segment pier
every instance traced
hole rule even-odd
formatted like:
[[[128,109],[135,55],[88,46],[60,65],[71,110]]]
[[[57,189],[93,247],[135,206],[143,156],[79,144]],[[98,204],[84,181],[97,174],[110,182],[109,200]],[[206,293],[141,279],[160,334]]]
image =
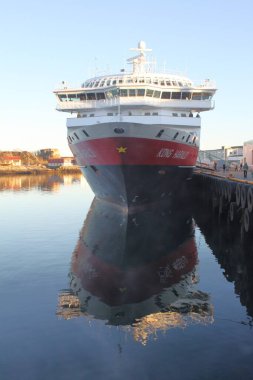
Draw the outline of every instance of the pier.
[[[226,220],[228,225],[237,229],[240,229],[242,238],[248,237],[253,230],[253,181],[252,174],[248,172],[248,178],[243,178],[243,171],[227,172],[219,172],[197,168],[194,173],[193,180],[193,194],[195,200],[199,200],[205,204],[211,212],[216,213],[218,220]]]

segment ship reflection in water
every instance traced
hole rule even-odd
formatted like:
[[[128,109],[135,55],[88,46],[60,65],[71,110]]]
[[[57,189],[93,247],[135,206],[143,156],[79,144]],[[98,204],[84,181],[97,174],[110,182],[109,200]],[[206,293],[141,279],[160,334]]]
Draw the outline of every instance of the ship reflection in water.
[[[197,267],[197,249],[194,237],[194,228],[190,211],[186,208],[179,213],[177,209],[155,208],[146,208],[137,212],[126,213],[123,209],[95,198],[80,232],[80,236],[72,256],[70,276],[70,289],[62,291],[59,297],[58,316],[68,319],[79,316],[96,319],[104,320],[108,325],[125,326],[132,332],[134,339],[146,344],[148,337],[155,336],[156,332],[174,327],[185,327],[190,323],[211,323],[213,319],[213,310],[208,294],[204,293],[197,289],[198,280]]]

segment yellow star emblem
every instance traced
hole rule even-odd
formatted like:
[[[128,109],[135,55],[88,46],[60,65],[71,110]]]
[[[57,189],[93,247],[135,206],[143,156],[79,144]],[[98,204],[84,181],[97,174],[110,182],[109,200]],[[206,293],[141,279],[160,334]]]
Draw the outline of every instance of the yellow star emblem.
[[[123,146],[116,148],[118,151],[118,153],[126,153],[127,147],[121,147]]]

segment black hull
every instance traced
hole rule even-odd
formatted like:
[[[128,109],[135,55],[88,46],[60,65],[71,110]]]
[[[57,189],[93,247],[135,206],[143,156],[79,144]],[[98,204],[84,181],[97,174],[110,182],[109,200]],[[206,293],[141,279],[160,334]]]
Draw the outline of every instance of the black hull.
[[[139,166],[133,165],[103,165],[99,166],[89,166],[80,168],[96,197],[128,207],[137,207],[148,204],[156,203],[162,201],[166,201],[173,204],[175,200],[179,202],[189,193],[189,181],[192,177],[193,169],[188,167],[162,166],[153,165],[155,166],[143,165]]]

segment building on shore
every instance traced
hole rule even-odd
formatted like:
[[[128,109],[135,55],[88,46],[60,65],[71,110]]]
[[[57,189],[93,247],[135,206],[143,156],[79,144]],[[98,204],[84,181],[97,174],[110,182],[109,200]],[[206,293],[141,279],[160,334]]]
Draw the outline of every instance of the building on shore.
[[[228,167],[239,167],[239,165],[243,162],[244,158],[244,147],[242,146],[234,146],[228,147],[222,146],[221,148],[209,150],[201,150],[199,151],[198,162],[201,164],[205,164],[209,166],[214,166],[218,169],[219,169],[225,164],[227,168]]]
[[[9,166],[21,166],[21,158],[19,156],[15,156],[7,155],[2,157],[1,157],[0,161],[0,165]]]
[[[49,158],[48,161],[48,165],[46,165],[50,168],[56,168],[63,167],[76,166],[76,162],[74,158],[72,157],[60,157],[56,158]]]
[[[248,166],[252,169],[253,169],[253,140],[249,140],[249,141],[244,142],[243,151],[243,163],[247,162]]]
[[[51,158],[58,158],[60,157],[60,153],[58,149],[48,148],[46,149],[42,149],[37,152],[37,156],[41,157],[43,160],[47,160]]]

